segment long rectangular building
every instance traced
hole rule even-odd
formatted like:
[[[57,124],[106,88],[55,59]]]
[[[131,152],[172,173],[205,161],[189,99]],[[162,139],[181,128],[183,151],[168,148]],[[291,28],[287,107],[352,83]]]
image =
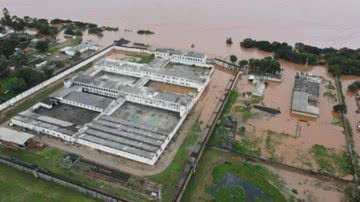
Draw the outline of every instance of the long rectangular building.
[[[308,73],[298,72],[295,77],[295,81],[293,90],[292,99],[292,103],[291,107],[292,113],[316,118],[320,115],[318,104],[319,104],[320,88],[321,78],[307,74]]]

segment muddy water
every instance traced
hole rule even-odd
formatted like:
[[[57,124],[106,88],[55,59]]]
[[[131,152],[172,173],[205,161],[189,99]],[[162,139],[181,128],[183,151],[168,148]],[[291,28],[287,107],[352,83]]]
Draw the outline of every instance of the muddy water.
[[[345,144],[344,137],[341,132],[341,128],[331,123],[334,121],[334,116],[332,113],[332,108],[335,103],[331,101],[326,97],[322,96],[326,89],[324,85],[321,85],[320,94],[320,118],[314,119],[292,115],[291,114],[291,98],[295,75],[297,71],[306,71],[318,76],[322,76],[324,79],[329,80],[334,84],[333,78],[328,74],[325,67],[318,66],[310,68],[299,66],[285,62],[282,62],[282,68],[284,68],[283,75],[283,79],[282,83],[270,82],[265,91],[263,103],[267,106],[280,109],[282,113],[280,115],[274,116],[271,120],[267,119],[253,120],[250,122],[257,125],[259,129],[269,129],[290,134],[295,136],[295,131],[297,124],[300,124],[301,128],[300,136],[295,140],[303,142],[305,145],[322,144],[328,147],[338,147]]]
[[[335,102],[322,95],[326,90],[325,84],[321,85],[319,102],[320,116],[318,119],[312,119],[291,114],[291,103],[292,91],[294,83],[294,77],[297,71],[311,72],[314,75],[320,76],[327,80],[331,80],[334,85],[334,79],[327,73],[327,69],[321,66],[311,67],[305,67],[296,65],[282,61],[281,65],[283,69],[283,81],[280,83],[270,82],[265,91],[263,104],[270,107],[281,109],[281,114],[274,116],[263,116],[249,120],[248,123],[256,128],[255,133],[257,137],[265,138],[264,131],[271,130],[280,133],[284,133],[290,135],[285,137],[281,138],[281,143],[276,149],[276,153],[280,155],[281,159],[286,163],[294,165],[302,166],[302,159],[298,157],[306,158],[310,161],[309,151],[314,144],[319,144],[331,148],[343,150],[346,143],[342,132],[342,128],[332,123],[336,117],[332,112],[332,108]],[[238,82],[237,87],[240,92],[250,91],[255,87],[247,81],[245,76]]]
[[[342,201],[343,197],[343,193],[344,187],[328,182],[322,182],[314,178],[291,172],[285,170],[277,169],[267,166],[267,168],[277,175],[281,176],[281,179],[286,183],[286,187],[290,190],[296,190],[298,194],[296,196],[306,201],[337,202]]]
[[[356,0],[308,0],[298,1],[270,0],[265,3],[261,0],[214,0],[210,2],[206,0],[193,1],[189,0],[174,0],[170,1],[154,0],[75,0],[50,1],[46,0],[0,0],[0,7],[6,7],[14,14],[21,16],[27,15],[36,17],[61,18],[94,22],[102,25],[119,26],[121,31],[115,33],[111,32],[105,35],[104,40],[110,42],[115,38],[122,36],[157,45],[176,47],[181,49],[190,48],[190,44],[195,44],[195,49],[211,54],[226,55],[239,52],[238,40],[248,37],[270,40],[287,41],[291,43],[300,41],[320,46],[330,46],[341,47],[346,46],[356,48],[360,47],[360,29],[358,21],[360,17],[360,1]],[[157,33],[152,36],[138,36],[135,32],[139,29],[150,29]],[[232,37],[235,44],[229,48],[224,43],[226,37]],[[130,29],[134,32],[124,32],[124,29]]]
[[[360,80],[360,76],[346,76],[342,77],[342,82],[343,90],[345,97],[345,101],[348,108],[348,111],[347,116],[349,120],[352,127],[353,133],[353,137],[355,146],[355,150],[357,154],[360,154],[360,132],[356,129],[357,125],[360,120],[360,113],[356,113],[357,107],[355,96],[357,94],[352,93],[348,91],[348,86],[355,81]]]
[[[205,89],[201,98],[198,102],[197,105],[202,107],[202,110],[199,119],[202,123],[206,123],[205,124],[209,122],[212,115],[217,106],[223,97],[227,87],[230,82],[230,80],[234,78],[234,74],[232,74],[227,70],[224,69],[220,67],[216,67],[216,68],[213,73],[210,81],[206,89]]]

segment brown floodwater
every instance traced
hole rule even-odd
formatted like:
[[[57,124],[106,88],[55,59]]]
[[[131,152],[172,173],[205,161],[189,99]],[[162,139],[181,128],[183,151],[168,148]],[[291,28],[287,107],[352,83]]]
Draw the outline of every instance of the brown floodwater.
[[[334,78],[327,73],[327,69],[322,66],[306,67],[282,61],[281,66],[283,69],[283,80],[281,83],[271,82],[266,87],[262,103],[266,106],[281,109],[281,114],[273,116],[261,116],[248,120],[248,124],[254,126],[256,130],[255,135],[261,139],[266,138],[264,134],[268,129],[280,133],[284,133],[290,135],[281,138],[281,144],[276,147],[276,152],[285,163],[298,166],[304,166],[301,158],[306,158],[310,161],[309,151],[313,145],[318,144],[341,151],[345,151],[346,142],[342,133],[343,129],[333,123],[336,119],[336,115],[332,113],[332,107],[337,103],[322,94],[327,91],[325,83],[321,83],[319,103],[320,117],[316,119],[297,116],[291,114],[291,100],[295,74],[299,71],[308,72],[321,77],[325,80],[331,81],[334,86]],[[237,82],[237,89],[241,92],[252,91],[253,85],[248,82],[246,76]],[[299,126],[300,130],[296,130]]]
[[[348,91],[348,87],[351,83],[355,81],[360,80],[360,76],[344,76],[343,78],[342,76],[342,81],[343,91],[345,96],[345,100],[348,110],[347,117],[349,120],[352,127],[353,133],[353,137],[355,146],[355,150],[357,154],[360,154],[360,133],[357,129],[357,125],[360,120],[360,113],[356,113],[357,107],[355,96],[357,94],[352,93]]]
[[[299,41],[319,46],[349,47],[356,48],[360,47],[360,28],[359,24],[360,14],[360,0],[304,0],[300,1],[290,0],[272,0],[264,2],[263,0],[215,0],[211,1],[205,0],[192,1],[188,0],[174,0],[170,1],[156,0],[66,0],[59,1],[41,0],[0,0],[0,8],[6,7],[14,14],[21,16],[29,16],[45,18],[60,18],[92,22],[102,25],[116,26],[120,27],[120,32],[106,32],[102,42],[109,42],[121,36],[141,42],[147,42],[154,45],[174,47],[182,49],[190,48],[191,44],[195,44],[195,49],[213,55],[227,55],[241,51],[237,43],[244,38],[249,37],[258,39],[284,41],[294,43]],[[149,29],[155,31],[156,35],[148,36],[140,36],[135,33],[139,29]],[[225,42],[226,37],[232,37],[234,42],[233,47],[226,47]],[[125,28],[134,32],[124,32]]]

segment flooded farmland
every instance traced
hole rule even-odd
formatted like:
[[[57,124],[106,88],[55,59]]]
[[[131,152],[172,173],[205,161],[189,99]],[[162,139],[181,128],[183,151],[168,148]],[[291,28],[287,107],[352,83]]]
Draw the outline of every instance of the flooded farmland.
[[[255,109],[244,121],[244,114],[239,116],[242,117],[248,136],[252,136],[254,146],[258,148],[262,156],[271,159],[291,165],[308,169],[321,169],[316,162],[317,157],[313,150],[320,145],[329,149],[329,151],[337,153],[342,153],[346,152],[346,142],[343,133],[343,129],[339,123],[337,115],[332,112],[333,107],[337,102],[333,77],[327,73],[327,69],[322,66],[306,67],[292,64],[287,62],[281,61],[281,65],[283,69],[282,82],[269,82],[265,90],[263,98],[259,104],[280,110],[281,114],[273,115]],[[322,82],[320,86],[320,94],[319,101],[320,117],[316,119],[291,114],[291,101],[295,75],[297,71],[307,72],[322,78]],[[250,92],[254,89],[254,85],[247,80],[246,74],[237,82],[237,89],[239,93]],[[234,114],[239,114],[238,109],[237,102],[233,108]],[[245,137],[237,136],[238,141]],[[241,95],[238,102],[244,99]],[[342,175],[347,176],[344,172]]]

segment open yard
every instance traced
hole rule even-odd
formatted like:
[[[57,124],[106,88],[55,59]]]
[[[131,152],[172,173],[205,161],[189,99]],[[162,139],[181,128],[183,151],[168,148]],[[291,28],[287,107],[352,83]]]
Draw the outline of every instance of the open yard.
[[[74,191],[55,184],[39,180],[28,174],[23,173],[12,168],[0,165],[0,202],[21,202],[25,201],[30,202],[46,202],[50,201],[57,202],[65,201],[72,202],[93,202],[97,201],[93,199]]]

